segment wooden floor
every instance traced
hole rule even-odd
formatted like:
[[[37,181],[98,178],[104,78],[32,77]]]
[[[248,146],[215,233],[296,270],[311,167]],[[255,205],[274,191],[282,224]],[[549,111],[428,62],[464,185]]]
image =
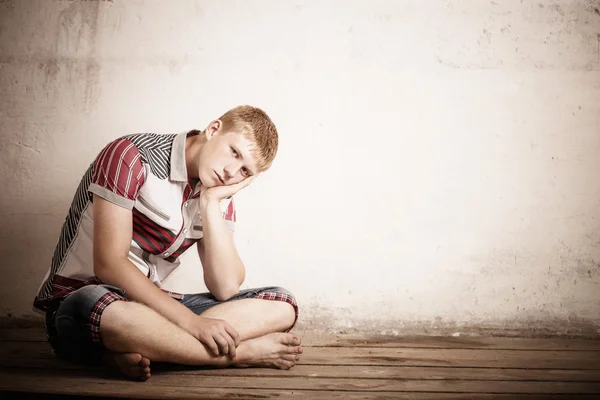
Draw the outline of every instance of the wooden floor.
[[[69,399],[84,395],[102,398],[213,399],[217,398],[238,399],[338,399],[349,400],[369,398],[389,399],[600,399],[600,340],[554,338],[540,339],[469,337],[402,337],[304,336],[305,351],[299,365],[288,371],[264,369],[188,369],[154,365],[151,379],[146,382],[129,382],[100,367],[86,368],[58,360],[53,356],[42,330],[6,330],[0,330],[0,399],[18,398],[26,392],[28,398]]]

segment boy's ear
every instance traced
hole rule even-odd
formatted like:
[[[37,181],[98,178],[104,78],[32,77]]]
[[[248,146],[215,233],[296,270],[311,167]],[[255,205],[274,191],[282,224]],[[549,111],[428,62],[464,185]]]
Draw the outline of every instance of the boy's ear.
[[[219,133],[222,129],[223,124],[221,120],[218,119],[211,122],[208,126],[205,131],[206,139],[209,140],[215,135]]]

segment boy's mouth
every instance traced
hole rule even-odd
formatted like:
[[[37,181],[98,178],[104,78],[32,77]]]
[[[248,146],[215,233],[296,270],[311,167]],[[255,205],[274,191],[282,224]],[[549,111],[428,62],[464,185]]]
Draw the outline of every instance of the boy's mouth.
[[[216,171],[214,171],[215,175],[216,176],[218,181],[223,185],[224,185],[224,181],[223,180],[220,176]]]

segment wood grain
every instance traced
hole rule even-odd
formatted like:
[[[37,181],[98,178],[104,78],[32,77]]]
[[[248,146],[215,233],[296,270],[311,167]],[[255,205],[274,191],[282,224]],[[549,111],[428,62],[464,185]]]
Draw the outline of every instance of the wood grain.
[[[92,396],[105,398],[208,399],[223,398],[276,399],[338,399],[349,400],[369,398],[420,399],[452,400],[457,399],[584,399],[600,398],[600,346],[593,340],[558,338],[536,339],[508,338],[436,338],[432,337],[414,338],[341,336],[308,336],[304,338],[305,350],[299,365],[287,371],[259,368],[231,369],[217,369],[159,364],[152,364],[152,378],[147,382],[129,382],[103,366],[83,366],[55,358],[41,329],[13,330],[0,330],[0,398],[10,398],[21,395],[36,398],[60,398],[64,396]]]

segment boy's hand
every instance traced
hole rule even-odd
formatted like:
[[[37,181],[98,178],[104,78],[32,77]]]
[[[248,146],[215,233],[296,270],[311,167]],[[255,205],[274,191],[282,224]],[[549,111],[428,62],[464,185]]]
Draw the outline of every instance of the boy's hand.
[[[249,185],[258,175],[253,175],[243,180],[238,183],[230,185],[226,185],[214,186],[210,188],[207,188],[203,185],[201,185],[200,192],[200,198],[201,204],[204,204],[210,200],[220,201],[233,195]]]
[[[225,321],[218,319],[202,317],[198,316],[194,321],[194,325],[191,334],[208,347],[214,356],[221,356],[229,354],[230,359],[236,358],[236,349],[239,344],[239,333]]]

